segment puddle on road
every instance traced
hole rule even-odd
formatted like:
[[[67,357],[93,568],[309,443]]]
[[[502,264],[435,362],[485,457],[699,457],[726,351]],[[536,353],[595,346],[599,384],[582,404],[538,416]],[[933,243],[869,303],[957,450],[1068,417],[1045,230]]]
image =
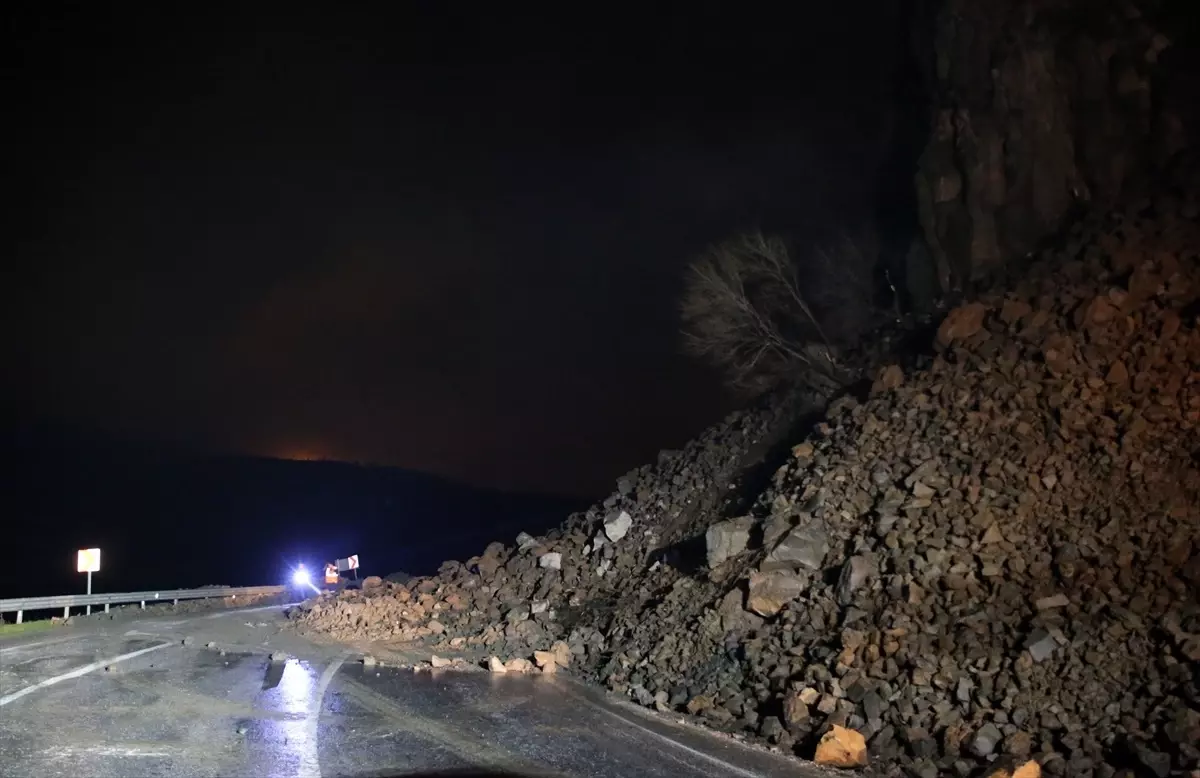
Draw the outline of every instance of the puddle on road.
[[[291,774],[314,775],[316,768],[318,731],[314,719],[320,703],[315,697],[319,682],[317,672],[306,662],[290,659],[285,662],[267,662],[264,671],[262,691],[256,696],[254,707],[277,715],[269,718],[263,717],[238,722],[239,734],[255,744],[255,757],[270,765],[270,774]]]
[[[269,662],[266,671],[262,687],[263,691],[275,688],[281,683],[287,663],[280,662]]]

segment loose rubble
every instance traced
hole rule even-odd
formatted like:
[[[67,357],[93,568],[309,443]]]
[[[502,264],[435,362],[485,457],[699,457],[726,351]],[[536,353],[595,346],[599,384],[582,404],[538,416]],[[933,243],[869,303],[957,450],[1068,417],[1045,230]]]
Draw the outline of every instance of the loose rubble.
[[[417,641],[470,656],[496,673],[571,670],[647,707],[695,716],[704,723],[819,762],[908,775],[1142,775],[1189,775],[1200,769],[1200,312],[1200,237],[1197,200],[1177,196],[1084,220],[1013,282],[949,314],[916,364],[881,364],[869,393],[832,402],[810,436],[790,430],[802,407],[791,396],[730,417],[688,446],[620,479],[614,495],[545,536],[489,545],[477,558],[446,562],[435,576],[318,598],[293,615],[298,626],[346,639]]]

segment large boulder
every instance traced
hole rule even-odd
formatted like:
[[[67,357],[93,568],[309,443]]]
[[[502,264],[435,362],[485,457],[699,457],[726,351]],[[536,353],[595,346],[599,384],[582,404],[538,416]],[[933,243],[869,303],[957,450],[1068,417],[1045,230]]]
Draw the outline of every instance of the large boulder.
[[[608,540],[614,542],[620,541],[628,532],[632,524],[632,518],[626,511],[622,511],[607,518],[604,523],[604,533]]]
[[[834,724],[819,741],[813,759],[815,763],[822,766],[842,768],[855,768],[867,766],[869,760],[865,738],[860,732]]]
[[[705,535],[708,565],[710,569],[715,569],[728,559],[741,553],[746,549],[750,539],[750,532],[755,523],[753,517],[743,517],[716,523],[708,528]]]
[[[761,568],[764,571],[792,569],[805,569],[811,571],[821,570],[825,559],[829,552],[830,546],[827,532],[814,522],[810,521],[794,528],[785,535],[768,554]]]
[[[797,572],[780,570],[766,573],[755,572],[750,575],[746,603],[746,609],[762,617],[775,616],[783,607],[804,592],[809,583],[808,577]]]

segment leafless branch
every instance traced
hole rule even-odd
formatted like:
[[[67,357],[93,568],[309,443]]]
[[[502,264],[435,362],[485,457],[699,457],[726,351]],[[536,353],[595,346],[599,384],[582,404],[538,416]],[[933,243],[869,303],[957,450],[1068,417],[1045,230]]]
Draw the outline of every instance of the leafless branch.
[[[828,331],[827,321],[842,321],[825,310],[827,303],[841,304],[840,295],[855,295],[865,290],[869,298],[869,277],[865,287],[854,275],[862,266],[858,256],[841,256],[856,247],[851,243],[814,254],[814,263],[804,276],[821,276],[820,284],[808,283],[808,293],[782,239],[752,232],[711,248],[690,265],[681,306],[686,351],[724,369],[732,386],[758,392],[784,380],[798,381],[823,390],[839,384],[841,372],[837,355],[845,340],[844,333]]]

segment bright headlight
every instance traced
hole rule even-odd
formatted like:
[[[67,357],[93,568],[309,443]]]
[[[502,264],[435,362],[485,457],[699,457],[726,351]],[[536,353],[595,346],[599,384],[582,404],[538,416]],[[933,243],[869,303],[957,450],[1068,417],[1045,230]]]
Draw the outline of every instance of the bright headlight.
[[[310,577],[308,571],[302,567],[295,570],[292,576],[292,580],[294,584],[302,586],[310,584]]]

